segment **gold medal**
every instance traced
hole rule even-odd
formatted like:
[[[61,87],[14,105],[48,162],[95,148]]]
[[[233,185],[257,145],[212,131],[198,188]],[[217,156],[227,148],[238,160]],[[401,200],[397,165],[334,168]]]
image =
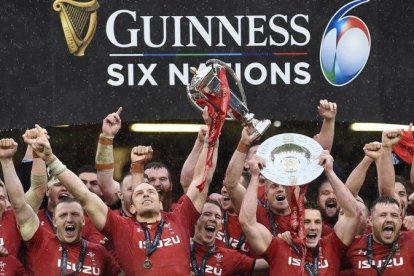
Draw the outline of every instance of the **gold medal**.
[[[145,260],[143,265],[145,269],[150,269],[152,266],[152,264],[149,258],[147,256],[146,260]]]

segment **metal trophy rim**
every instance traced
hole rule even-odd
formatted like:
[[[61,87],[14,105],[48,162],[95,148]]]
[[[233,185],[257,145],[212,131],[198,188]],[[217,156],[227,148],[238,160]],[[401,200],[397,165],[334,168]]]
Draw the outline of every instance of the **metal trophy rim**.
[[[285,133],[281,134],[275,135],[265,140],[259,147],[256,154],[265,160],[266,166],[261,170],[261,174],[267,179],[275,183],[286,186],[300,186],[309,183],[321,175],[323,171],[323,167],[318,164],[319,157],[323,150],[322,146],[315,140],[307,136],[296,133]],[[278,159],[283,155],[277,150],[288,144],[292,144],[300,149],[300,151],[296,151],[296,156],[301,156],[305,152],[310,155],[308,162],[311,164],[301,169],[307,169],[303,171],[288,172],[284,171],[281,164],[277,163],[275,164],[273,159],[280,161],[290,158],[295,155],[295,151],[288,152],[284,151],[286,155],[291,154],[284,159]]]
[[[233,69],[224,62],[218,59],[210,59],[205,62],[206,66],[209,66],[215,63],[217,63],[225,68],[226,72],[230,73],[238,88],[241,96],[241,100],[243,104],[247,107],[247,100],[244,89],[242,85],[241,81]],[[187,97],[192,105],[197,109],[202,112],[203,110],[201,107],[196,104],[192,96],[193,95],[190,90],[190,85],[187,85]],[[234,120],[236,119],[232,117],[228,114],[226,114],[226,120]],[[208,99],[201,93],[202,98]]]

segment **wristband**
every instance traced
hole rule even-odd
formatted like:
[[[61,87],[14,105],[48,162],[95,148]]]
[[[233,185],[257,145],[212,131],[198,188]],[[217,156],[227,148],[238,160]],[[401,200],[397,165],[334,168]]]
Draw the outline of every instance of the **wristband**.
[[[109,136],[102,133],[99,136],[99,143],[105,145],[112,145],[113,143],[114,136],[113,138],[113,136]]]
[[[139,162],[132,162],[130,168],[130,172],[131,174],[136,173],[144,173],[144,164],[143,164]]]
[[[240,152],[240,153],[247,154],[248,151],[250,147],[250,145],[242,142],[241,140],[238,145],[236,150]]]
[[[96,155],[95,160],[95,167],[98,171],[105,170],[113,170],[114,168],[113,147],[113,139],[114,137],[107,136],[102,133],[101,132],[99,139]]]
[[[47,165],[50,170],[50,173],[51,175],[56,177],[57,176],[66,170],[66,166],[57,158],[55,158],[47,162],[48,163]]]

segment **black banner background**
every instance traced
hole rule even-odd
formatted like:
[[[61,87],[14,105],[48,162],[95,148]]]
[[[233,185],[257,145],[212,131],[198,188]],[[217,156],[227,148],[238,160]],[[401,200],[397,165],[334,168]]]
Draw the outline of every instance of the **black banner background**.
[[[361,74],[351,83],[342,87],[334,87],[323,78],[319,63],[319,52],[322,35],[330,18],[347,1],[264,1],[215,1],[211,0],[197,1],[175,1],[157,0],[131,1],[123,0],[117,1],[101,0],[98,12],[98,25],[95,36],[84,57],[74,57],[68,53],[58,14],[52,8],[52,1],[1,1],[1,12],[2,38],[0,44],[0,55],[1,61],[0,98],[2,103],[0,129],[27,128],[38,122],[44,126],[68,124],[96,123],[119,106],[124,106],[123,121],[175,121],[198,120],[200,116],[187,100],[185,93],[185,85],[179,83],[174,86],[168,85],[168,63],[179,65],[186,63],[196,67],[210,58],[218,58],[229,63],[241,63],[242,67],[253,62],[262,63],[267,69],[272,61],[279,65],[289,61],[292,67],[298,62],[309,62],[310,83],[304,85],[279,83],[275,85],[270,85],[269,75],[263,84],[255,86],[242,80],[246,93],[249,108],[257,117],[281,120],[305,121],[315,119],[315,107],[319,99],[327,98],[338,103],[341,108],[337,120],[342,121],[397,122],[406,124],[411,120],[413,72],[412,52],[414,48],[413,3],[400,1],[372,1],[357,7],[349,13],[362,19],[369,28],[372,40],[370,57]],[[169,15],[196,16],[202,23],[202,16],[224,15],[230,19],[233,15],[263,15],[286,14],[289,18],[296,14],[309,14],[309,21],[306,26],[312,35],[309,44],[303,47],[257,47],[253,49],[246,46],[212,47],[208,48],[201,38],[194,36],[201,46],[190,48],[175,48],[167,47],[152,49],[142,45],[126,49],[116,48],[108,39],[105,30],[108,17],[114,12],[123,9],[136,11],[137,18],[142,15],[162,16]],[[125,66],[130,63],[157,64],[153,74],[158,86],[110,86],[107,82],[110,77],[107,72],[108,65],[118,63]],[[147,52],[164,53],[249,52],[307,51],[309,55],[294,57],[213,57],[109,57],[111,53],[136,53]],[[116,34],[120,41],[127,39],[127,28],[140,28],[140,22],[134,23],[127,19],[117,26]],[[151,35],[155,42],[163,34],[155,30]]]

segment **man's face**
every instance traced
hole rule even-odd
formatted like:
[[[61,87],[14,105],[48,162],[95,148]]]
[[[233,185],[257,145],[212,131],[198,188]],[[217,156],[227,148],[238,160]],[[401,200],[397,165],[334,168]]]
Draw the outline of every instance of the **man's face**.
[[[221,190],[222,200],[221,204],[224,211],[225,210],[234,210],[234,208],[232,202],[229,197],[226,187],[223,186]]]
[[[168,192],[172,190],[172,185],[169,178],[168,172],[166,168],[159,168],[157,169],[153,168],[149,168],[144,171],[145,174],[148,178],[148,183],[154,186],[160,196],[162,202],[163,201],[165,195],[169,194]]]
[[[395,204],[388,204],[380,203],[375,205],[371,212],[371,218],[372,228],[374,240],[380,243],[385,244],[390,244],[398,237],[402,224],[402,220],[399,206]]]
[[[83,210],[81,206],[78,202],[70,202],[68,203],[64,202],[57,205],[54,212],[53,221],[53,225],[55,226],[57,235],[59,240],[64,243],[74,243],[80,241],[82,228],[84,225],[84,219]]]
[[[129,209],[132,203],[131,201],[132,189],[132,176],[130,175],[128,175],[124,177],[122,181],[120,191],[122,196],[121,199],[124,203],[124,206]]]
[[[201,214],[195,225],[195,236],[197,241],[205,245],[212,245],[215,243],[215,239],[217,232],[221,229],[222,221],[222,212],[220,208],[216,205],[211,203],[205,203]]]
[[[150,215],[156,213],[157,215],[160,211],[160,200],[159,195],[155,187],[147,183],[141,183],[135,187],[132,193],[132,203],[131,212],[141,217],[146,215]]]
[[[319,210],[309,209],[305,209],[304,220],[304,224],[306,236],[306,246],[309,248],[315,248],[319,242],[320,238],[321,238],[322,228],[322,218],[321,214]]]
[[[92,172],[83,172],[79,174],[79,177],[89,190],[90,191],[96,194],[101,197],[103,194],[98,184],[97,178],[97,174]]]
[[[318,194],[318,204],[325,216],[329,218],[332,218],[337,216],[339,211],[339,207],[336,198],[336,196],[332,188],[330,183],[328,181],[324,181],[326,182],[323,182],[319,189]]]
[[[62,198],[70,197],[73,198],[73,197],[61,183],[57,183],[48,188],[47,192],[47,196],[49,199],[49,200],[48,204],[54,207],[57,205]]]
[[[268,180],[266,180],[266,194],[267,200],[271,209],[275,214],[286,215],[290,213],[289,200],[290,202],[290,200],[288,196],[287,188],[288,187],[273,183]]]
[[[399,198],[403,215],[405,215],[408,204],[408,196],[405,188],[403,184],[399,182],[396,182],[395,185],[395,193]]]
[[[6,196],[5,192],[4,187],[0,186],[0,214],[4,214],[3,213],[6,209],[7,204],[6,203]]]

